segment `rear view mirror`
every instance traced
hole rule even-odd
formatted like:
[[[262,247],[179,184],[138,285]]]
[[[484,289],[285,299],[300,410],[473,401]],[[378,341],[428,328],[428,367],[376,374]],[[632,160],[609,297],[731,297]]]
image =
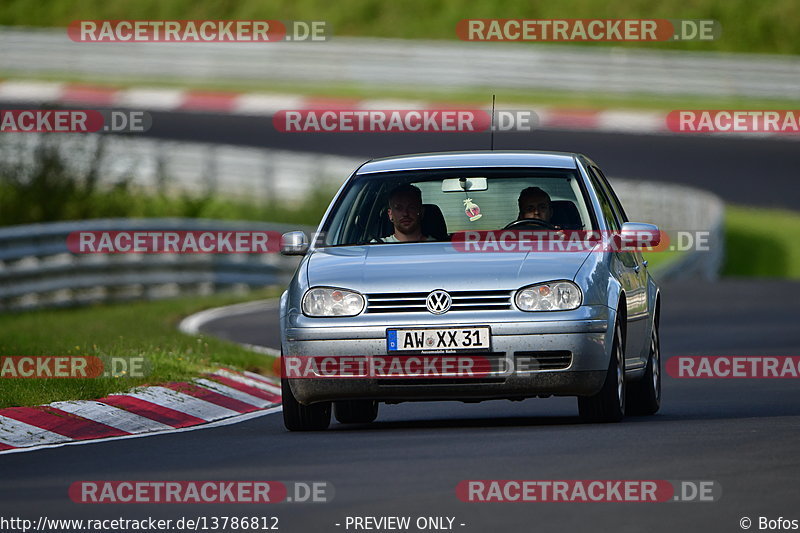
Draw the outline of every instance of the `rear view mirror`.
[[[622,225],[620,233],[621,241],[621,245],[627,249],[635,249],[640,251],[647,248],[653,248],[659,245],[661,241],[661,233],[658,227],[652,224],[632,222],[627,222]]]
[[[450,178],[442,180],[442,192],[460,192],[483,191],[487,190],[488,186],[486,177],[472,177],[470,178]]]

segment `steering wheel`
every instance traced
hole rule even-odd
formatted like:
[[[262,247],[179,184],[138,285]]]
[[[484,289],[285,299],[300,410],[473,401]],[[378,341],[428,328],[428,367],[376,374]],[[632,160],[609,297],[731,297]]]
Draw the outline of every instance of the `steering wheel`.
[[[536,218],[527,218],[513,221],[506,225],[503,229],[513,229],[520,226],[535,225],[540,226],[544,228],[553,230],[557,229],[556,226],[544,220]]]

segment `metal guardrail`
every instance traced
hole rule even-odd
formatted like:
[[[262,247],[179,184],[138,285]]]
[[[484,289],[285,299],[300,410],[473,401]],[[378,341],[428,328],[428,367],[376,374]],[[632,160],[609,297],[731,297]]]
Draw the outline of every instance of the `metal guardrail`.
[[[334,190],[364,161],[354,158],[330,155],[244,147],[229,145],[169,141],[146,138],[107,136],[91,134],[62,134],[55,138],[40,134],[28,134],[0,133],[0,162],[14,168],[36,167],[37,150],[43,142],[58,149],[61,160],[79,175],[86,172],[87,163],[98,154],[97,171],[101,185],[112,185],[123,180],[152,191],[158,190],[165,193],[184,192],[192,194],[215,193],[261,205],[275,201],[298,204],[306,200],[311,192],[321,190]]]
[[[677,231],[689,232],[696,238],[695,232],[707,232],[708,240],[702,244],[703,249],[692,249],[679,253],[676,260],[654,268],[651,272],[657,280],[670,281],[692,278],[711,280],[718,278],[724,258],[724,202],[717,196],[709,192],[685,186],[658,182],[649,182],[617,179],[611,181],[631,220],[656,224],[674,238]]]
[[[572,90],[663,95],[702,95],[764,97],[796,99],[800,85],[800,58],[767,55],[666,51],[621,48],[555,45],[348,38],[334,38],[325,42],[224,43],[78,43],[70,41],[65,30],[2,27],[0,31],[0,70],[17,73],[70,73],[113,81],[161,78],[192,80],[235,80],[357,84],[361,86],[451,88],[498,88]]]
[[[296,230],[296,226],[267,223],[167,218],[163,219],[103,219],[15,226],[0,229],[0,311],[27,308],[69,306],[100,301],[160,298],[182,294],[207,294],[223,289],[245,289],[287,283],[299,262],[297,258],[285,257],[275,253],[258,254],[72,254],[67,247],[67,236],[74,231],[153,231],[157,230],[192,231],[275,231],[282,232]]]

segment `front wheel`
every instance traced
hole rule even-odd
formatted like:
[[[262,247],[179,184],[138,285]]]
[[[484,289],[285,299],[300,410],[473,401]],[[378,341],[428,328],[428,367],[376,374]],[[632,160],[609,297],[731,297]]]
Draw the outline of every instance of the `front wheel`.
[[[334,402],[334,414],[337,421],[343,424],[356,423],[371,423],[377,418],[379,406],[378,401],[368,400],[345,400]]]
[[[652,333],[648,361],[645,373],[642,380],[628,384],[627,397],[628,402],[626,414],[643,416],[655,414],[659,410],[661,401],[661,367],[658,325],[654,322]]]
[[[331,402],[322,402],[310,405],[303,405],[295,398],[291,390],[287,379],[283,378],[281,381],[282,397],[282,409],[285,428],[291,431],[314,431],[327,429],[330,424],[331,414]]]
[[[614,336],[610,360],[605,381],[600,391],[592,396],[578,398],[579,415],[586,421],[591,422],[618,422],[622,420],[625,409],[626,394],[624,366],[624,352],[620,325],[616,323],[614,329]]]

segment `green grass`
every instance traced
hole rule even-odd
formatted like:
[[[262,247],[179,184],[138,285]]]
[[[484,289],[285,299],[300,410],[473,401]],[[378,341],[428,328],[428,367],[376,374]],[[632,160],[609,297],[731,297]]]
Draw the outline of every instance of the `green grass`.
[[[103,305],[74,309],[28,311],[14,314],[0,314],[0,356],[33,356],[40,355],[61,356],[78,355],[89,356],[144,357],[152,371],[146,378],[108,377],[89,379],[26,379],[0,378],[0,407],[38,405],[60,400],[75,400],[99,398],[111,393],[125,391],[135,386],[173,381],[184,381],[220,366],[230,367],[268,374],[272,368],[273,358],[246,350],[237,344],[205,336],[195,337],[184,335],[176,329],[181,318],[206,308],[261,298],[277,297],[278,289],[263,289],[245,297],[228,294],[189,297],[167,300]]]
[[[681,258],[684,252],[676,251],[663,251],[661,252],[646,252],[642,253],[643,258],[648,261],[648,267],[652,273],[658,274],[659,269],[665,268]]]
[[[19,73],[0,70],[0,79],[18,79],[80,83],[119,89],[134,87],[169,88],[216,91],[292,94],[305,96],[349,98],[354,99],[395,99],[418,100],[425,102],[485,107],[490,106],[492,93],[496,95],[497,101],[501,105],[544,106],[582,109],[613,109],[652,110],[666,112],[678,109],[796,109],[800,103],[800,95],[794,99],[778,99],[717,96],[658,96],[634,93],[630,94],[575,91],[535,90],[522,90],[495,88],[488,82],[485,89],[462,89],[427,87],[407,87],[371,85],[356,85],[328,82],[324,84],[314,83],[282,82],[278,80],[202,80],[130,77],[94,77],[77,75],[71,72]]]
[[[800,279],[800,241],[797,237],[800,233],[800,212],[782,209],[751,207],[727,204],[725,214],[725,256],[721,276],[732,277],[794,279]],[[648,260],[650,269],[657,276],[659,270],[680,259],[685,252],[669,251],[644,253],[644,258]]]
[[[455,26],[463,18],[521,18],[544,19],[583,18],[686,18],[719,20],[722,27],[722,38],[710,42],[658,43],[634,43],[621,45],[657,49],[680,49],[793,54],[800,54],[800,41],[797,37],[800,18],[800,4],[794,0],[764,0],[756,3],[751,0],[662,0],[656,3],[646,0],[631,0],[627,2],[609,2],[601,0],[565,0],[558,2],[532,2],[528,0],[498,0],[478,2],[474,0],[405,0],[393,2],[382,0],[346,0],[331,2],[323,0],[241,0],[233,3],[210,0],[121,0],[110,2],[103,0],[6,0],[0,8],[0,25],[65,26],[75,19],[247,19],[326,20],[334,36],[367,36],[424,39],[456,39]],[[593,43],[586,46],[605,46]]]
[[[800,213],[788,210],[734,206],[728,206],[726,210],[725,231],[725,260],[722,271],[723,276],[800,279]]]

